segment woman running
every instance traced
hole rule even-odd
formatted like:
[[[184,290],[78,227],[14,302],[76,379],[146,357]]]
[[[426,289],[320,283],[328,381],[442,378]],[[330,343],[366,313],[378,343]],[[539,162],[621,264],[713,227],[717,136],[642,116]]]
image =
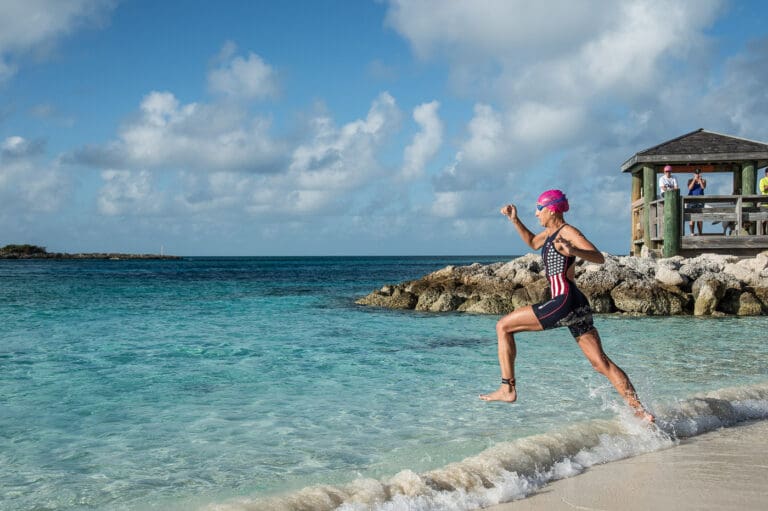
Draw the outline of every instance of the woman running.
[[[536,207],[536,215],[545,230],[535,235],[519,220],[515,205],[507,205],[501,208],[501,213],[511,220],[523,241],[534,250],[541,248],[545,273],[549,281],[551,299],[542,303],[518,308],[498,321],[496,327],[498,342],[498,357],[502,375],[501,386],[494,392],[479,396],[486,401],[514,402],[517,398],[514,367],[516,349],[514,334],[525,331],[537,331],[567,326],[585,355],[595,369],[609,380],[637,416],[653,422],[654,418],[642,405],[626,373],[613,362],[603,351],[599,334],[593,323],[592,313],[588,300],[577,288],[574,281],[576,257],[598,264],[604,263],[604,256],[579,230],[565,222],[563,214],[569,210],[568,200],[561,190],[548,190],[539,196]]]

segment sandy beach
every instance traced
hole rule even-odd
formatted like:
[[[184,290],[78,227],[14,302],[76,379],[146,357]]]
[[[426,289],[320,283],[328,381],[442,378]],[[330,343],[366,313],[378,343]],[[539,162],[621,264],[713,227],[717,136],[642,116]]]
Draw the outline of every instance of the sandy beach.
[[[768,420],[719,430],[683,441],[676,447],[590,468],[582,474],[547,485],[529,498],[488,508],[493,511],[558,510],[611,510],[636,511],[652,509],[744,511],[768,509],[768,487],[765,482],[768,478]]]

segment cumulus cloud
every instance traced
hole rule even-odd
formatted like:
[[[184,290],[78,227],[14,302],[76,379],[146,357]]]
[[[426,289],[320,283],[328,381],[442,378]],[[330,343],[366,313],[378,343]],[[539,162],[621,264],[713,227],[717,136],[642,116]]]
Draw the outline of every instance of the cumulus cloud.
[[[99,192],[97,203],[98,209],[101,213],[109,216],[122,215],[151,215],[160,211],[163,205],[163,195],[153,186],[151,174],[146,170],[135,172],[123,170],[104,170],[101,174],[103,185]]]
[[[474,113],[457,145],[454,161],[433,180],[435,195],[431,213],[443,217],[490,214],[487,205],[475,198],[482,190],[498,190],[485,198],[498,201],[505,189],[527,201],[544,185],[553,182],[577,188],[579,169],[593,164],[568,167],[574,157],[599,151],[618,159],[607,164],[603,158],[595,171],[598,175],[614,174],[622,160],[643,147],[660,142],[657,126],[679,124],[682,130],[689,130],[690,98],[679,101],[690,87],[703,82],[697,65],[710,48],[704,33],[722,9],[722,1],[629,0],[625,2],[552,0],[541,2],[510,2],[503,0],[481,0],[477,2],[390,0],[385,22],[403,36],[420,58],[446,61],[456,91],[475,101]]]
[[[291,176],[300,190],[341,190],[354,188],[378,173],[379,166],[376,156],[381,144],[386,136],[394,131],[400,120],[401,114],[393,97],[386,92],[379,95],[370,108],[365,119],[359,119],[337,128],[329,117],[325,116],[318,117],[312,120],[312,139],[299,145],[293,152],[289,170]]]
[[[183,172],[181,178],[181,191],[174,201],[183,211],[194,213],[240,211],[255,217],[270,219],[302,218],[310,214],[317,215],[341,214],[354,203],[354,191],[361,189],[382,178],[384,174],[378,161],[378,154],[388,135],[394,131],[401,116],[393,96],[383,92],[373,102],[365,117],[337,127],[331,117],[321,113],[308,120],[308,129],[303,139],[295,141],[284,164],[273,173],[253,173],[220,169],[207,172]]]
[[[72,0],[68,1],[48,0],[4,0],[0,5],[0,83],[12,77],[17,70],[19,59],[32,52],[45,52],[59,39],[82,27],[102,26],[117,3],[113,0]]]
[[[386,22],[410,41],[417,54],[424,58],[436,53],[452,54],[460,59],[493,58],[504,59],[508,57],[523,58],[533,50],[538,55],[546,56],[557,53],[563,48],[572,47],[594,31],[599,31],[608,26],[616,9],[615,2],[597,0],[576,2],[565,0],[542,2],[510,2],[506,0],[480,0],[472,3],[459,0],[391,0]]]
[[[223,48],[219,58],[220,62],[218,66],[210,71],[208,75],[208,84],[211,91],[229,96],[236,99],[264,99],[276,96],[278,92],[278,86],[276,73],[260,56],[251,52],[245,57],[234,55],[236,48],[230,41]]]
[[[19,136],[12,136],[5,139],[0,146],[0,156],[5,159],[10,158],[24,158],[41,154],[44,150],[45,144],[44,140],[37,140],[31,141]]]
[[[42,153],[42,141],[29,141],[19,136],[13,136],[5,139],[0,146],[0,209],[40,212],[58,211],[70,196],[71,182],[56,164],[40,164],[37,157]]]
[[[417,106],[414,110],[413,118],[420,127],[420,131],[415,135],[412,143],[405,148],[404,155],[404,162],[401,174],[405,179],[414,179],[422,176],[426,163],[436,154],[442,143],[443,126],[438,114],[439,102],[434,101]]]
[[[233,105],[193,103],[182,105],[172,93],[154,91],[145,96],[141,103],[137,118],[120,129],[119,139],[104,146],[81,148],[67,155],[64,161],[100,167],[143,168],[153,169],[174,168],[205,170],[235,170],[262,173],[276,171],[284,148],[269,135],[270,121],[257,117],[249,118],[243,110]]]
[[[500,114],[491,106],[486,104],[476,104],[474,110],[474,115],[468,125],[469,137],[464,143],[458,159],[460,162],[465,156],[471,161],[480,164],[487,164],[497,161],[500,155],[505,151],[504,138],[504,128]],[[456,173],[455,168],[451,171]]]

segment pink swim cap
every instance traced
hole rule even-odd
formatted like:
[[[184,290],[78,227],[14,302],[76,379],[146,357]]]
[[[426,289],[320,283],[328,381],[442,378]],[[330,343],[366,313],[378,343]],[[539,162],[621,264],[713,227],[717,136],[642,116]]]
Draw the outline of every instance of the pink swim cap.
[[[558,213],[563,213],[569,211],[569,204],[566,196],[561,190],[552,189],[544,192],[540,195],[537,201],[540,205],[546,207],[552,211]]]

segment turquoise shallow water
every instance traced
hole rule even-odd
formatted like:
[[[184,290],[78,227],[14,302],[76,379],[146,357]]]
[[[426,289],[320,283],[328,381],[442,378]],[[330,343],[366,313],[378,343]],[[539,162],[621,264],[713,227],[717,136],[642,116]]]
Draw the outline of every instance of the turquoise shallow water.
[[[453,496],[435,496],[435,478],[415,476],[442,470],[514,442],[530,443],[535,436],[585,425],[583,431],[564,434],[573,452],[547,455],[556,472],[565,458],[582,467],[591,463],[576,456],[586,448],[608,449],[599,461],[623,455],[739,418],[762,418],[767,406],[761,385],[768,381],[767,318],[632,318],[602,315],[597,321],[607,353],[628,372],[645,402],[659,414],[666,437],[622,447],[604,440],[632,429],[616,393],[592,370],[565,329],[518,336],[519,404],[483,404],[476,395],[498,386],[494,325],[498,317],[390,311],[356,306],[353,300],[384,284],[415,278],[448,265],[505,260],[500,257],[410,258],[196,258],[179,261],[0,261],[0,509],[122,509],[270,509],[278,502],[285,509],[299,509],[300,500],[318,498],[310,508],[321,509],[328,494],[341,495],[334,504],[351,509],[407,509],[468,508],[494,501],[497,496],[467,497],[471,490],[458,484],[440,490]],[[389,489],[368,499],[336,489],[394,477],[407,479],[400,499]],[[732,408],[727,412],[702,411],[693,395],[709,392]],[[499,482],[501,500],[527,493],[517,482]],[[753,391],[748,399],[722,390],[726,387]],[[307,496],[317,484],[335,489]],[[539,471],[524,484],[546,479]]]

